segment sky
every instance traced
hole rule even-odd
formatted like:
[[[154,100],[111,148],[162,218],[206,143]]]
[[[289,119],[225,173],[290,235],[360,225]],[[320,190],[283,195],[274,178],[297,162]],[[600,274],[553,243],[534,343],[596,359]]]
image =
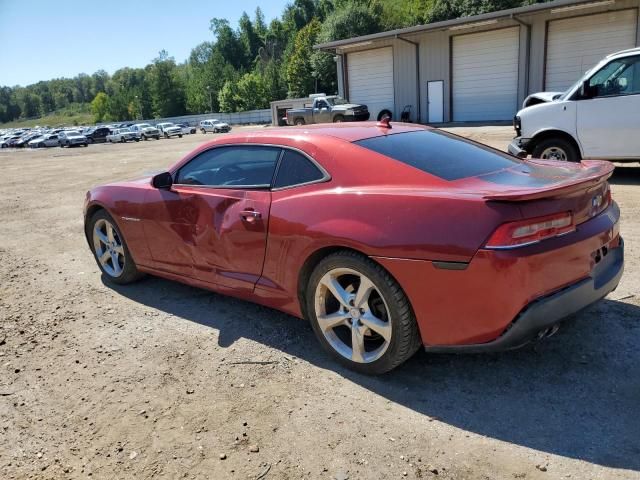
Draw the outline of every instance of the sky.
[[[214,17],[227,19],[234,29],[244,10],[253,18],[257,5],[262,9],[267,23],[281,14],[288,0],[155,0],[112,0],[108,1],[90,0],[65,0],[61,1],[43,0],[0,0],[0,86],[26,85],[59,77],[73,77],[80,73],[91,74],[102,68],[111,74],[121,67],[144,67],[164,49],[179,62],[186,60],[192,48],[204,41],[214,40],[209,28],[209,20]]]

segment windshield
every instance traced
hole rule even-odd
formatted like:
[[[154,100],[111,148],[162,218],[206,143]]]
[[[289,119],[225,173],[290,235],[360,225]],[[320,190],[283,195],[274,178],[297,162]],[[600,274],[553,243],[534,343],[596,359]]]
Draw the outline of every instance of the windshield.
[[[347,104],[348,102],[342,98],[338,97],[327,97],[326,99],[329,104],[333,106]]]
[[[153,128],[150,124],[146,124],[142,123],[144,124],[139,124],[138,127],[143,128]]]

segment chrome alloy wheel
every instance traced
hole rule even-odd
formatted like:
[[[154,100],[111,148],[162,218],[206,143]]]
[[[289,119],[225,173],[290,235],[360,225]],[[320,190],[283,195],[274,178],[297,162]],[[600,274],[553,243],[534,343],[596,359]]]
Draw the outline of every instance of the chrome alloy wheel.
[[[568,156],[566,152],[562,148],[556,147],[549,147],[544,150],[541,155],[540,158],[547,160],[568,161]]]
[[[125,262],[125,253],[122,241],[114,227],[110,222],[104,219],[100,219],[96,221],[93,230],[93,244],[96,257],[105,272],[110,276],[115,278],[120,276],[124,270]]]
[[[361,273],[349,268],[336,268],[326,273],[320,280],[315,290],[315,312],[318,324],[326,340],[336,352],[345,358],[358,363],[370,363],[379,359],[389,347],[392,333],[392,324],[389,317],[389,309],[379,290],[371,280]]]

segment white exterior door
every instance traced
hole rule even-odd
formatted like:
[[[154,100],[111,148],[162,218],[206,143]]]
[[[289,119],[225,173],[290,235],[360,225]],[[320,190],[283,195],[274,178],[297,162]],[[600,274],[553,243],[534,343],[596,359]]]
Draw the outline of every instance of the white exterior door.
[[[452,56],[452,75],[453,117],[454,121],[511,120],[517,111],[519,40],[519,27],[515,27],[480,33],[461,35],[453,37]]]
[[[582,16],[574,18],[550,21],[548,26],[545,83],[545,91],[564,91],[579,79],[587,70],[595,65],[604,57],[609,54],[636,46],[637,10],[623,10],[599,14]]]
[[[589,85],[595,97],[577,100],[577,128],[578,138],[582,146],[585,158],[622,159],[640,158],[640,87],[640,56],[616,59],[604,66],[590,78]]]
[[[427,100],[428,104],[428,123],[442,123],[444,120],[444,81],[429,81],[427,85],[427,90],[428,96]]]
[[[393,113],[394,109],[393,55],[391,46],[360,52],[348,53],[347,58],[348,82],[348,100],[352,103],[363,104],[367,105],[372,120],[376,120],[381,110],[388,110]]]

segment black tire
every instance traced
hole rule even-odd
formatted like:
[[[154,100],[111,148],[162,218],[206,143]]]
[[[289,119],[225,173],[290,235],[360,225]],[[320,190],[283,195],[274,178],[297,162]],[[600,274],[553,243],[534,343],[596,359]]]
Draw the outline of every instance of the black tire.
[[[166,133],[164,133],[164,137],[165,139],[169,139],[169,135]]]
[[[333,120],[333,123],[341,123],[345,121],[345,119],[343,115],[336,115]]]
[[[135,138],[135,142],[139,142],[140,140],[140,138]]]
[[[112,217],[106,210],[103,209],[96,212],[85,226],[85,232],[89,241],[90,248],[97,263],[104,277],[113,283],[122,285],[131,283],[136,281],[143,277],[143,273],[139,272],[128,249],[125,239]],[[102,219],[112,224],[123,246],[125,259],[123,271],[119,276],[115,277],[109,274],[103,267],[97,257],[93,240],[93,230],[95,223]]]
[[[377,121],[381,121],[385,116],[388,116],[390,120],[392,119],[393,115],[391,111],[386,109],[384,110],[383,110],[378,114]]]
[[[147,141],[147,139],[146,135],[143,134],[141,137],[143,141]]]
[[[156,139],[154,140],[159,140],[160,138],[160,136],[158,135],[154,137]]]
[[[302,118],[298,118],[294,120],[294,125],[298,126],[305,125],[305,120]]]
[[[87,147],[88,145],[88,143],[83,143],[82,145],[83,147]]]
[[[552,137],[543,140],[537,144],[533,150],[532,155],[533,158],[542,158],[554,160],[564,160],[572,162],[580,162],[580,154],[572,142],[560,137]]]
[[[203,128],[202,127],[201,132],[202,134],[206,134],[206,130]]]
[[[395,281],[383,267],[363,255],[350,251],[342,251],[330,255],[323,259],[316,267],[311,275],[305,293],[306,315],[311,324],[315,334],[322,346],[332,357],[345,366],[358,372],[371,375],[383,374],[397,367],[413,356],[420,346],[421,342],[418,327],[410,303],[399,284]],[[369,363],[359,363],[346,358],[336,351],[327,340],[321,330],[316,316],[315,301],[315,292],[320,281],[326,273],[337,268],[347,268],[357,271],[370,279],[382,296],[388,307],[392,331],[388,347],[381,357]]]
[[[184,135],[180,134],[178,136],[179,138],[183,138],[181,137]]]

